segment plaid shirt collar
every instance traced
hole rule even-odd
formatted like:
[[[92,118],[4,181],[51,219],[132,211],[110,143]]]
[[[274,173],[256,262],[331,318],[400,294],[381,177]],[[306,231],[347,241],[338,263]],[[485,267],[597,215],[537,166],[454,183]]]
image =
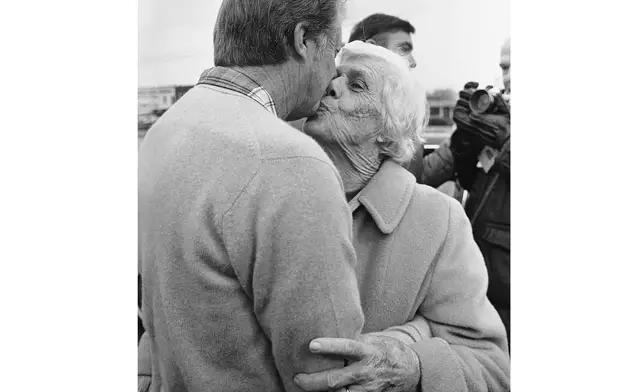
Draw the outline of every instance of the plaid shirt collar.
[[[269,93],[262,86],[246,75],[236,70],[224,67],[214,67],[204,71],[201,75],[197,84],[206,84],[234,91],[244,95],[252,99],[258,103],[271,113],[277,116],[275,103]]]

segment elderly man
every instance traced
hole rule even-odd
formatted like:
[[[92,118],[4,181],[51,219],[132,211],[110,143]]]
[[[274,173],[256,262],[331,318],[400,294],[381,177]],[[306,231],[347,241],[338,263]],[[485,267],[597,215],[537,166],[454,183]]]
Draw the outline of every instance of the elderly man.
[[[320,143],[340,172],[353,215],[353,242],[358,258],[356,271],[365,321],[363,333],[358,340],[321,337],[310,344],[311,352],[344,356],[350,363],[346,368],[296,376],[296,382],[307,391],[343,390],[352,391],[509,391],[509,361],[505,332],[499,316],[486,297],[487,279],[484,260],[474,240],[466,214],[457,201],[429,187],[417,184],[413,176],[402,167],[413,155],[424,126],[425,96],[402,58],[383,48],[360,42],[351,42],[340,51],[338,74],[322,99],[319,109],[304,125],[304,131]]]
[[[203,73],[197,85],[162,116],[148,133],[139,150],[139,270],[142,277],[142,314],[149,350],[153,391],[297,391],[293,381],[294,373],[320,371],[344,365],[342,360],[311,355],[307,344],[317,336],[356,338],[364,325],[354,270],[356,260],[351,241],[351,218],[337,170],[317,143],[303,133],[295,131],[283,121],[313,115],[325,90],[336,73],[334,58],[340,42],[342,1],[336,0],[223,0],[214,31],[215,67]]]

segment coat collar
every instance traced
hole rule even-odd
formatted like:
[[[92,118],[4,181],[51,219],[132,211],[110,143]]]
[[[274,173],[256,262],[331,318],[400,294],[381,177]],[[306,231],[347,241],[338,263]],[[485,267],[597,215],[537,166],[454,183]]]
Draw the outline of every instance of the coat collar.
[[[379,229],[385,234],[389,234],[393,232],[401,220],[411,200],[416,182],[415,177],[400,165],[390,160],[386,160],[370,181],[349,203],[352,213],[362,204],[371,215]]]

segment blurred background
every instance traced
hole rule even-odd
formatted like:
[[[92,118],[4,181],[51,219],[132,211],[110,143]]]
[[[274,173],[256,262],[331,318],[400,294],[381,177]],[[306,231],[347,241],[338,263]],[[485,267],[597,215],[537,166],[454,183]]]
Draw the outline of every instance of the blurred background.
[[[499,64],[500,47],[510,34],[510,0],[347,0],[347,17],[343,24],[343,40],[348,39],[352,27],[361,19],[375,12],[391,14],[407,20],[416,28],[416,34],[412,35],[417,66],[413,71],[427,91],[431,117],[426,129],[425,139],[429,144],[441,140],[450,134],[452,129],[451,112],[456,100],[456,93],[467,81],[477,81],[484,85],[502,86]],[[212,66],[212,32],[221,0],[139,0],[139,66],[138,75],[139,91],[138,130],[140,143],[147,130],[157,118],[193,86],[202,71]]]

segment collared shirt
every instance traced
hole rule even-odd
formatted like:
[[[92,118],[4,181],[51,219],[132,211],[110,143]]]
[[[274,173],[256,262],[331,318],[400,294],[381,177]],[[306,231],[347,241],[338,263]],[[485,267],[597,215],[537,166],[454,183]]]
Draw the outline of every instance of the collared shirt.
[[[258,103],[271,113],[277,116],[275,103],[269,93],[259,84],[251,78],[239,71],[230,68],[222,67],[214,67],[204,71],[201,75],[197,84],[206,84],[234,91],[244,95],[252,99]]]

